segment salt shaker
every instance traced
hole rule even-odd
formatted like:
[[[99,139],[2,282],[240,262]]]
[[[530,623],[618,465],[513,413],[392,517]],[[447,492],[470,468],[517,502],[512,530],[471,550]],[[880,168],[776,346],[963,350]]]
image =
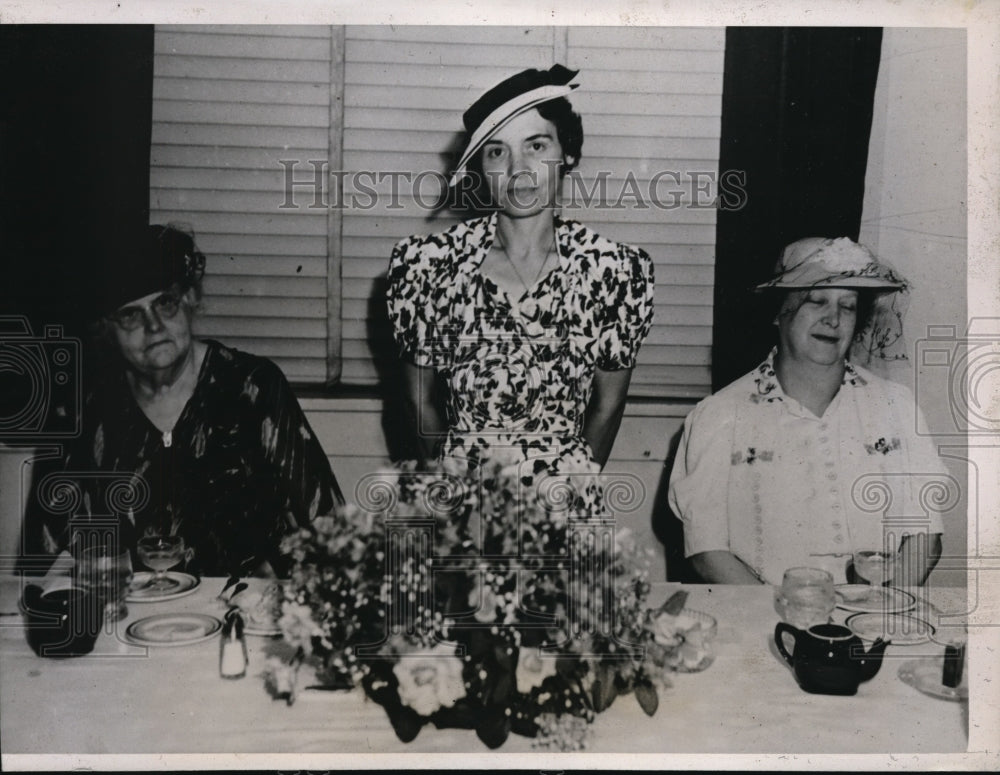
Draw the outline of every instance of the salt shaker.
[[[236,607],[232,607],[226,613],[221,637],[220,652],[220,674],[223,678],[230,679],[242,678],[246,673],[248,658],[244,633],[244,623],[240,610]]]

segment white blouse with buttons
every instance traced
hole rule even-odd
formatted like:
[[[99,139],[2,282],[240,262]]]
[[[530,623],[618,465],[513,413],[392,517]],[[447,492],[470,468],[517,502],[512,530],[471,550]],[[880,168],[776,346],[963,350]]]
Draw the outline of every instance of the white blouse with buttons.
[[[820,418],[783,392],[773,373],[773,352],[761,366],[697,405],[687,419],[670,481],[670,506],[684,523],[686,556],[717,549],[733,552],[767,583],[780,584],[784,570],[797,564],[828,569],[838,583],[846,580],[846,570],[854,550],[880,547],[884,541],[919,532],[942,533],[941,515],[922,506],[918,490],[928,482],[947,475],[929,439],[915,435],[917,409],[909,390],[849,364],[840,390]]]

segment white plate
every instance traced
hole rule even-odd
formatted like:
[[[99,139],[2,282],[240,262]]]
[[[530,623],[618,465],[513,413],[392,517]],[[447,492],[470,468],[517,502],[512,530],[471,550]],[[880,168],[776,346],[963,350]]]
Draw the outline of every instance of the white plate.
[[[968,698],[968,685],[964,675],[958,687],[948,687],[942,684],[943,664],[943,657],[925,657],[925,658],[907,661],[898,669],[898,677],[904,682],[925,694],[942,699],[956,701]]]
[[[891,641],[892,645],[915,645],[928,641],[935,631],[934,626],[920,618],[906,614],[888,614],[880,613],[856,613],[846,619],[845,625],[861,638],[872,642],[880,638]]]
[[[193,593],[200,584],[200,580],[192,575],[181,572],[168,571],[164,577],[171,583],[170,587],[160,590],[148,586],[153,578],[154,574],[150,572],[141,572],[135,573],[126,600],[130,602],[158,602],[176,599]]]
[[[873,600],[867,599],[869,585],[853,584],[842,584],[835,587],[836,601],[837,607],[847,611],[858,612],[896,613],[908,611],[916,606],[916,597],[904,590],[892,587],[882,587],[879,599]]]
[[[222,622],[217,618],[203,614],[193,613],[164,613],[143,618],[130,624],[126,630],[126,635],[134,644],[152,646],[180,646],[198,643],[214,637],[222,629]]]

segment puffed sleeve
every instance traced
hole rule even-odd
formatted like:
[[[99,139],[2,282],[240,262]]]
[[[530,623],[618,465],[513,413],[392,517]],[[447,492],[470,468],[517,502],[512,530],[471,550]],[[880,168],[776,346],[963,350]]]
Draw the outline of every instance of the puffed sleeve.
[[[616,270],[605,273],[604,297],[601,301],[604,311],[599,343],[597,367],[609,371],[633,368],[641,345],[650,331],[653,314],[653,302],[655,287],[653,265],[649,255],[642,250],[622,245]]]
[[[419,238],[410,237],[397,243],[392,252],[388,274],[387,304],[395,341],[401,358],[420,366],[434,366],[435,362],[433,347],[435,326],[435,302],[442,290],[439,283],[434,283],[432,262],[422,252]]]
[[[685,420],[683,433],[671,473],[668,494],[671,509],[684,525],[685,557],[706,551],[731,549],[728,518],[728,481],[731,466],[730,455],[732,445],[733,417],[731,412],[719,411],[718,402],[709,398],[698,404]]]

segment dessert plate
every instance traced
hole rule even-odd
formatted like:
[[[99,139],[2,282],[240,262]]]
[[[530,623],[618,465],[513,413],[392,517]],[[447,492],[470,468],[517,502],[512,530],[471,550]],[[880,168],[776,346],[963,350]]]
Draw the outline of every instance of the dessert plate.
[[[126,600],[130,602],[158,602],[176,599],[193,593],[200,584],[200,580],[192,575],[181,572],[168,571],[164,576],[170,585],[162,588],[152,586],[154,574],[150,572],[138,572],[134,574]]]
[[[835,586],[836,606],[844,610],[855,612],[899,613],[911,610],[916,604],[915,596],[906,591],[892,587],[882,587],[880,596],[875,599],[869,599],[870,586],[866,584],[843,584]]]
[[[891,641],[892,645],[915,645],[928,641],[935,631],[933,625],[917,617],[906,614],[888,614],[880,613],[856,613],[846,618],[845,625],[861,638],[868,641],[874,641],[880,638]]]
[[[126,635],[134,644],[150,646],[180,646],[198,643],[212,638],[222,629],[222,621],[209,615],[194,613],[166,613],[143,618],[130,624],[126,630]]]

